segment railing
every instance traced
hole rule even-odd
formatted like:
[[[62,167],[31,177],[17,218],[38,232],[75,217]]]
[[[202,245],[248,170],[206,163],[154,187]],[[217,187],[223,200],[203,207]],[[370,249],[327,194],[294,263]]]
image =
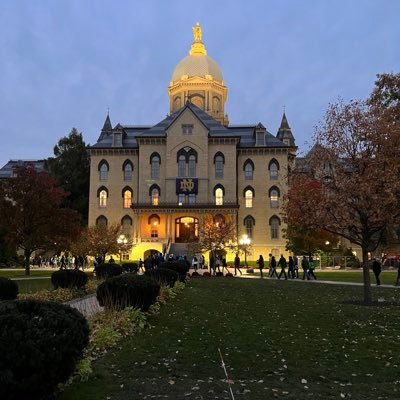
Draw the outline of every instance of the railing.
[[[215,210],[227,208],[239,208],[239,204],[236,202],[225,202],[221,205],[217,205],[214,203],[185,203],[181,204],[173,203],[164,203],[160,202],[159,204],[155,205],[149,202],[144,203],[136,203],[131,205],[131,209],[156,209],[165,208],[177,210],[185,208],[186,209],[215,209]]]

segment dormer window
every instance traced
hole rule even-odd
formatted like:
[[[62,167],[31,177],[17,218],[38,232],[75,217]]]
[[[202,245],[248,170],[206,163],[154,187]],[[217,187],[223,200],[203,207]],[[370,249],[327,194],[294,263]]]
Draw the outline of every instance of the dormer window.
[[[114,133],[114,147],[121,147],[122,145],[122,134],[120,133]]]
[[[260,132],[256,132],[256,146],[265,146],[265,133],[262,131],[258,131]]]
[[[185,135],[192,135],[193,131],[193,124],[182,124],[182,134]]]

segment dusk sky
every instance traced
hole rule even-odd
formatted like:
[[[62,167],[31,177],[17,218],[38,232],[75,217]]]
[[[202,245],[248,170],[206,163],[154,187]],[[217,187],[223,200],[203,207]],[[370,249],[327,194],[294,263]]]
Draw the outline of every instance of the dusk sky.
[[[112,124],[156,124],[170,111],[167,90],[175,65],[187,55],[193,40],[192,28],[198,20],[202,26],[204,42],[208,53],[220,66],[229,92],[226,108],[231,124],[254,124],[260,122],[272,133],[276,134],[285,104],[287,116],[300,151],[305,151],[311,142],[315,125],[321,120],[328,105],[340,97],[347,101],[354,98],[365,98],[371,93],[377,73],[400,72],[400,0],[323,0],[171,1],[31,0],[2,0],[0,4],[0,107],[1,127],[0,168],[10,159],[39,159],[53,156],[53,146],[75,126],[83,134],[86,144],[95,144],[109,107]]]

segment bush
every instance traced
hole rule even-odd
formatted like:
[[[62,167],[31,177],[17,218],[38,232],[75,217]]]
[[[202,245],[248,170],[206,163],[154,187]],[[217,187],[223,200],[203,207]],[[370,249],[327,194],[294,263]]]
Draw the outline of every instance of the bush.
[[[190,267],[190,263],[187,261],[182,261],[170,261],[164,262],[159,265],[159,268],[164,268],[172,270],[178,273],[179,275],[179,280],[182,282],[186,280],[187,272],[188,274]]]
[[[152,269],[145,271],[145,276],[148,276],[154,279],[161,285],[172,287],[176,284],[175,283],[179,278],[179,274],[176,272],[172,270],[166,268],[162,268],[158,268]]]
[[[23,300],[32,300],[49,301],[59,303],[64,303],[83,296],[84,292],[80,290],[74,289],[61,288],[54,290],[46,290],[46,289],[32,293],[25,293],[19,294],[18,299]]]
[[[1,359],[0,366],[0,374],[1,378],[0,387],[3,400],[17,400],[24,399],[37,400],[45,398],[53,394],[58,384],[66,381],[73,372],[76,364],[83,354],[83,350],[88,344],[89,330],[86,320],[78,311],[66,305],[32,300],[6,301],[0,304],[1,333],[0,348]]]
[[[216,276],[217,276],[219,277],[224,276],[223,273],[224,272],[216,272]]]
[[[123,270],[121,266],[117,264],[111,263],[104,263],[96,266],[94,270],[96,277],[102,279],[107,279],[111,277],[117,276],[122,274]]]
[[[18,286],[16,282],[11,280],[11,279],[3,277],[0,277],[0,300],[13,300],[17,298],[18,294]]]
[[[103,306],[108,309],[123,309],[130,306],[141,309],[143,311],[147,311],[152,303],[154,303],[160,291],[160,284],[150,277],[133,274],[125,274],[123,275],[110,278],[101,284],[97,290],[97,296],[100,306]]]
[[[233,277],[233,274],[229,272],[229,273],[226,274],[225,277]]]
[[[55,289],[62,288],[74,288],[79,289],[83,287],[87,284],[88,280],[88,276],[82,271],[77,269],[64,269],[57,271],[53,272],[51,276],[51,281]]]
[[[210,272],[208,271],[207,271],[203,273],[203,277],[207,277],[211,276]]]
[[[190,275],[193,277],[197,277],[201,275],[196,271],[195,271]]]
[[[125,272],[131,272],[137,273],[139,271],[139,267],[137,263],[133,263],[129,262],[130,263],[124,263],[122,267]]]

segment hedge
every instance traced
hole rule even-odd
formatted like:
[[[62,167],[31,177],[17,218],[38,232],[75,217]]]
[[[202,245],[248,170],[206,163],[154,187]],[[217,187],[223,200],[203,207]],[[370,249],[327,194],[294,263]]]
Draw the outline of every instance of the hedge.
[[[76,269],[64,269],[57,271],[53,272],[51,276],[51,281],[55,289],[62,288],[74,288],[79,289],[83,287],[87,284],[88,280],[88,276],[83,271]]]
[[[8,278],[2,277],[0,277],[0,300],[13,300],[17,298],[18,294],[18,286],[16,282]]]

